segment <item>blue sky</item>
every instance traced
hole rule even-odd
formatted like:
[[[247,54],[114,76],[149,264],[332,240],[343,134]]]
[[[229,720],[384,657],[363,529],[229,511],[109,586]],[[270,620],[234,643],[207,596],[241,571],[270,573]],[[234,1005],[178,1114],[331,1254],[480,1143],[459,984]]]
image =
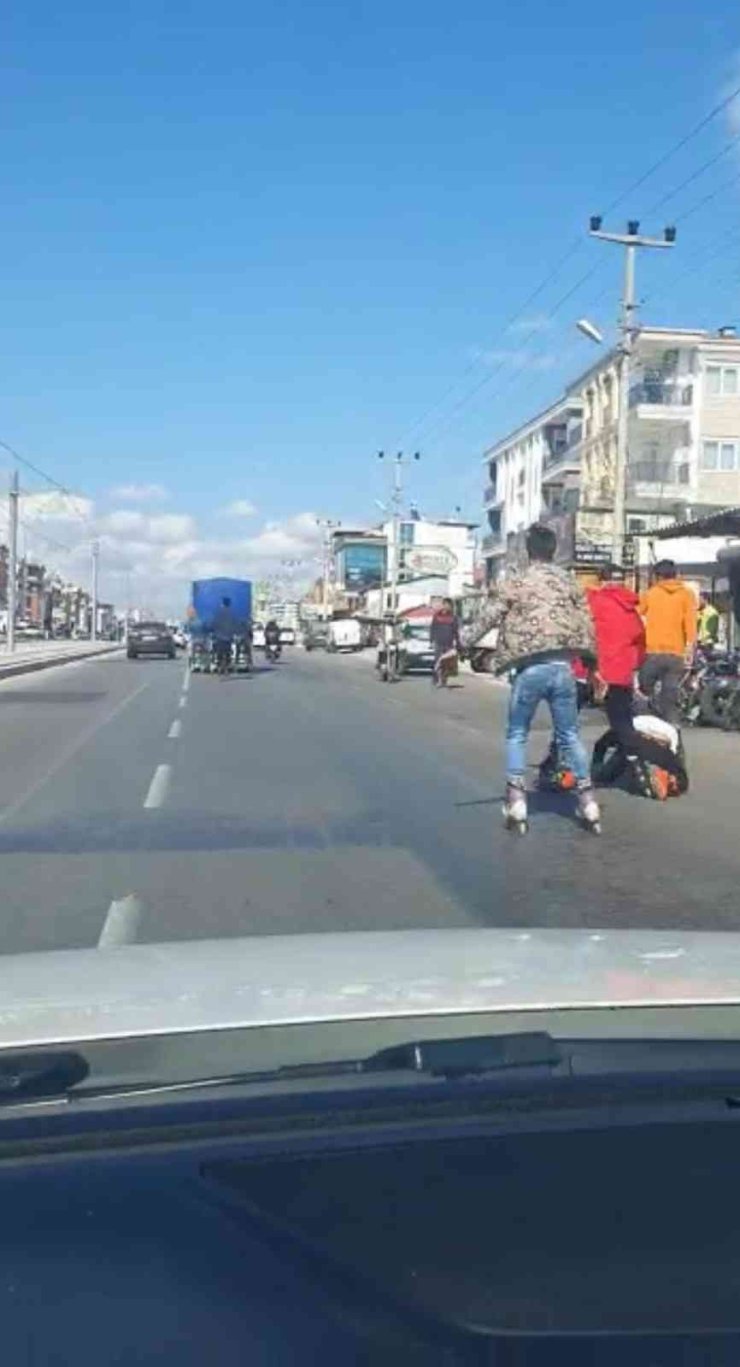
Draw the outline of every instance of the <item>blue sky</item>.
[[[740,18],[735,4],[719,0],[706,21],[683,0],[605,8],[584,1],[497,6],[482,0],[330,3],[136,0],[121,9],[74,3],[57,12],[35,0],[5,13],[2,48],[3,242],[0,264],[4,345],[0,381],[0,436],[86,498],[84,517],[108,518],[132,503],[109,492],[124,484],[163,486],[130,530],[132,565],[145,574],[154,562],[141,559],[154,516],[181,516],[182,575],[221,540],[249,570],[310,544],[308,513],[371,520],[387,479],[373,452],[401,444],[422,449],[412,491],[425,512],[479,511],[482,447],[556,394],[561,382],[591,360],[588,345],[573,334],[573,319],[588,312],[607,325],[616,313],[618,255],[586,239],[512,330],[503,326],[582,230],[588,214],[612,202],[740,80]],[[613,213],[616,223],[633,214],[655,230],[677,217],[680,240],[670,260],[641,259],[639,283],[648,322],[707,325],[739,321],[740,142],[663,206],[652,207],[740,133],[728,112],[715,120]],[[594,265],[598,270],[553,317],[553,305]],[[254,516],[236,518],[221,511],[239,498],[255,506]]]

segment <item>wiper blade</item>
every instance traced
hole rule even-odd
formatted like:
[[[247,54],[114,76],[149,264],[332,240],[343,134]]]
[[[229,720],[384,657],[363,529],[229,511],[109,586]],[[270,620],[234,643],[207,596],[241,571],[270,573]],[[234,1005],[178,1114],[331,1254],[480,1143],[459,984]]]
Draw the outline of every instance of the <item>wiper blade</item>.
[[[412,1041],[384,1048],[365,1058],[282,1065],[276,1069],[190,1079],[170,1082],[111,1083],[77,1089],[89,1074],[89,1065],[82,1055],[75,1053],[30,1053],[0,1057],[0,1108],[38,1099],[75,1101],[170,1094],[220,1087],[369,1076],[381,1074],[414,1074],[449,1080],[496,1073],[511,1069],[552,1069],[563,1063],[566,1057],[550,1035],[543,1032]]]
[[[50,1099],[65,1095],[89,1075],[89,1063],[79,1052],[62,1052],[32,1051],[22,1053],[0,1054],[0,1105],[28,1099]]]

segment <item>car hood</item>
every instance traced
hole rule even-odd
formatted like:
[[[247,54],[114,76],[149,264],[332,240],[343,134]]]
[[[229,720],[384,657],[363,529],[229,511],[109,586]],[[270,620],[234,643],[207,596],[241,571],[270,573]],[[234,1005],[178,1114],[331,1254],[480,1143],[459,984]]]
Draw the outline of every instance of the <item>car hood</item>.
[[[271,1026],[292,1026],[318,1023],[522,1013],[542,1020],[542,1013],[596,1009],[612,1020],[616,1011],[637,1007],[740,1006],[740,936],[735,933],[480,929],[283,936],[127,946],[0,957],[0,1048]]]

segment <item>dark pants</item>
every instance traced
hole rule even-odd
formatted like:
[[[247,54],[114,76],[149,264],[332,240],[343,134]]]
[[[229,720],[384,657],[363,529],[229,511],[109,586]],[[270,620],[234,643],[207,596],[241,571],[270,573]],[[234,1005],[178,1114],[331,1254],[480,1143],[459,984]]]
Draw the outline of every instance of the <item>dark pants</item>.
[[[672,654],[648,654],[640,671],[640,685],[642,692],[649,697],[653,710],[665,720],[675,725],[678,720],[677,696],[680,682],[687,668],[682,657]]]
[[[615,749],[619,751],[618,771],[623,770],[628,755],[635,755],[640,759],[663,769],[681,779],[685,776],[685,767],[680,757],[669,748],[635,730],[633,723],[633,690],[627,686],[610,685],[606,696],[605,707],[610,729],[601,736],[594,747],[593,760],[596,765],[601,764],[608,751]],[[609,764],[610,778],[619,776]]]

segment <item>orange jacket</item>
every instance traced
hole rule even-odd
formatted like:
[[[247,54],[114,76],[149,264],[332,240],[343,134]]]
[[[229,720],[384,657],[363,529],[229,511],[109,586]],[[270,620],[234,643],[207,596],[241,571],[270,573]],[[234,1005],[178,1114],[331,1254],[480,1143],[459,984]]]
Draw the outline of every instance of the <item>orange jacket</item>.
[[[684,656],[687,648],[695,643],[697,635],[697,604],[693,592],[679,579],[657,581],[640,599],[640,611],[645,621],[646,633],[646,649],[648,654],[667,654]]]

